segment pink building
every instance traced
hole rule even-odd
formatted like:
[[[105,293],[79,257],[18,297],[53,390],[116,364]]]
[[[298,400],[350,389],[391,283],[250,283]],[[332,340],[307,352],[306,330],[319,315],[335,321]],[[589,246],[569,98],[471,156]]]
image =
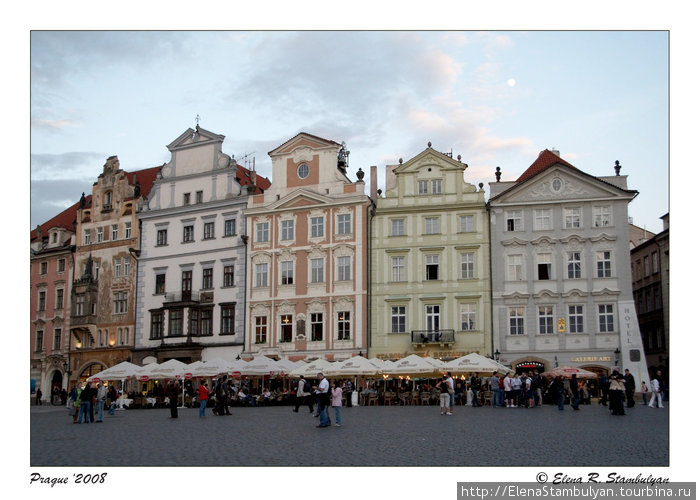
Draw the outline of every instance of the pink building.
[[[248,243],[246,293],[248,301],[244,358],[261,354],[294,360],[324,357],[328,359],[344,359],[367,351],[367,223],[370,200],[364,193],[363,173],[359,170],[357,183],[348,179],[347,164],[348,153],[344,145],[302,132],[269,153],[272,160],[272,185],[270,189],[249,199],[246,220]]]

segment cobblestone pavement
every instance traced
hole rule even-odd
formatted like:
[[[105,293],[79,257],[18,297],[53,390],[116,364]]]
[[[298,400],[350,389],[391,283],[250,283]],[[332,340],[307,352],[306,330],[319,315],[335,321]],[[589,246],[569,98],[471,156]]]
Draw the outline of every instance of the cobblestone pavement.
[[[456,407],[453,416],[442,416],[436,406],[383,406],[342,408],[342,427],[316,428],[318,421],[303,406],[294,414],[289,406],[231,408],[232,416],[216,417],[209,408],[204,419],[199,418],[198,409],[180,408],[178,420],[169,418],[169,409],[136,409],[117,411],[113,417],[105,413],[104,423],[74,424],[65,407],[31,406],[30,466],[35,466],[420,466],[669,466],[669,408],[654,409],[638,404],[623,417],[609,415],[607,408],[592,403],[574,412],[569,406],[562,413],[552,406],[529,409],[520,408]]]

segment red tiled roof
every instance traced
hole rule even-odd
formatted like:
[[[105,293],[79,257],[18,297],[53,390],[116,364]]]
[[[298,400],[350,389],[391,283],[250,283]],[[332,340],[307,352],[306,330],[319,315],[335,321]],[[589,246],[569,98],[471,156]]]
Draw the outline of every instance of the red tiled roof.
[[[73,205],[39,226],[42,233],[42,237],[48,237],[49,230],[53,228],[60,227],[72,232],[75,228],[74,223],[76,219],[79,201]],[[30,232],[30,242],[37,240],[37,230],[36,228]],[[86,198],[86,205],[92,201],[92,196],[89,194]]]
[[[564,160],[559,156],[547,149],[546,149],[541,152],[535,162],[515,181],[519,183],[523,182],[556,164],[561,164],[574,169],[577,170],[574,166]]]
[[[242,187],[246,187],[252,185],[251,171],[247,169],[239,164],[237,166],[236,180]],[[262,194],[266,190],[270,188],[271,182],[266,178],[256,174],[256,188],[253,194]]]
[[[127,172],[128,182],[133,186],[137,181],[140,185],[140,196],[145,197],[148,195],[157,175],[163,166],[158,166],[132,172]]]

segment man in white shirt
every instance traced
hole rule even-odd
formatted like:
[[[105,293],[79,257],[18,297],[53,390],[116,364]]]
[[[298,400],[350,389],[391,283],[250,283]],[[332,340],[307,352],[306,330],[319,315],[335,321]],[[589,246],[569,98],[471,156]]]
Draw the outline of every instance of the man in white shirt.
[[[448,372],[446,382],[448,386],[449,402],[449,408],[446,415],[452,415],[454,403],[454,380],[452,379],[451,372]]]
[[[317,394],[319,401],[318,411],[320,419],[320,424],[316,427],[326,427],[330,425],[330,419],[328,413],[328,407],[330,403],[329,383],[322,373],[320,371],[317,376],[319,383],[315,388],[315,393]]]
[[[511,379],[512,395],[513,403],[513,407],[518,407],[521,401],[520,394],[521,391],[522,381],[520,377],[516,375],[516,376]]]
[[[513,405],[512,382],[512,378],[509,372],[504,379],[504,389],[506,400],[506,407],[510,408],[515,406]]]

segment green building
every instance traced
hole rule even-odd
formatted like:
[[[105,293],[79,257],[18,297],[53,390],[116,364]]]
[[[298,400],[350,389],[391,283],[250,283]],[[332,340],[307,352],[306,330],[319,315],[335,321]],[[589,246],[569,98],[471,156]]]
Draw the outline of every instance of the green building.
[[[465,181],[466,164],[431,148],[430,142],[427,149],[409,161],[386,167],[386,193],[376,199],[376,211],[370,223],[371,259],[369,274],[371,282],[369,356],[395,360],[410,354],[446,359],[455,358],[473,352],[491,356],[491,327],[489,221],[486,209],[483,185],[478,187]]]

